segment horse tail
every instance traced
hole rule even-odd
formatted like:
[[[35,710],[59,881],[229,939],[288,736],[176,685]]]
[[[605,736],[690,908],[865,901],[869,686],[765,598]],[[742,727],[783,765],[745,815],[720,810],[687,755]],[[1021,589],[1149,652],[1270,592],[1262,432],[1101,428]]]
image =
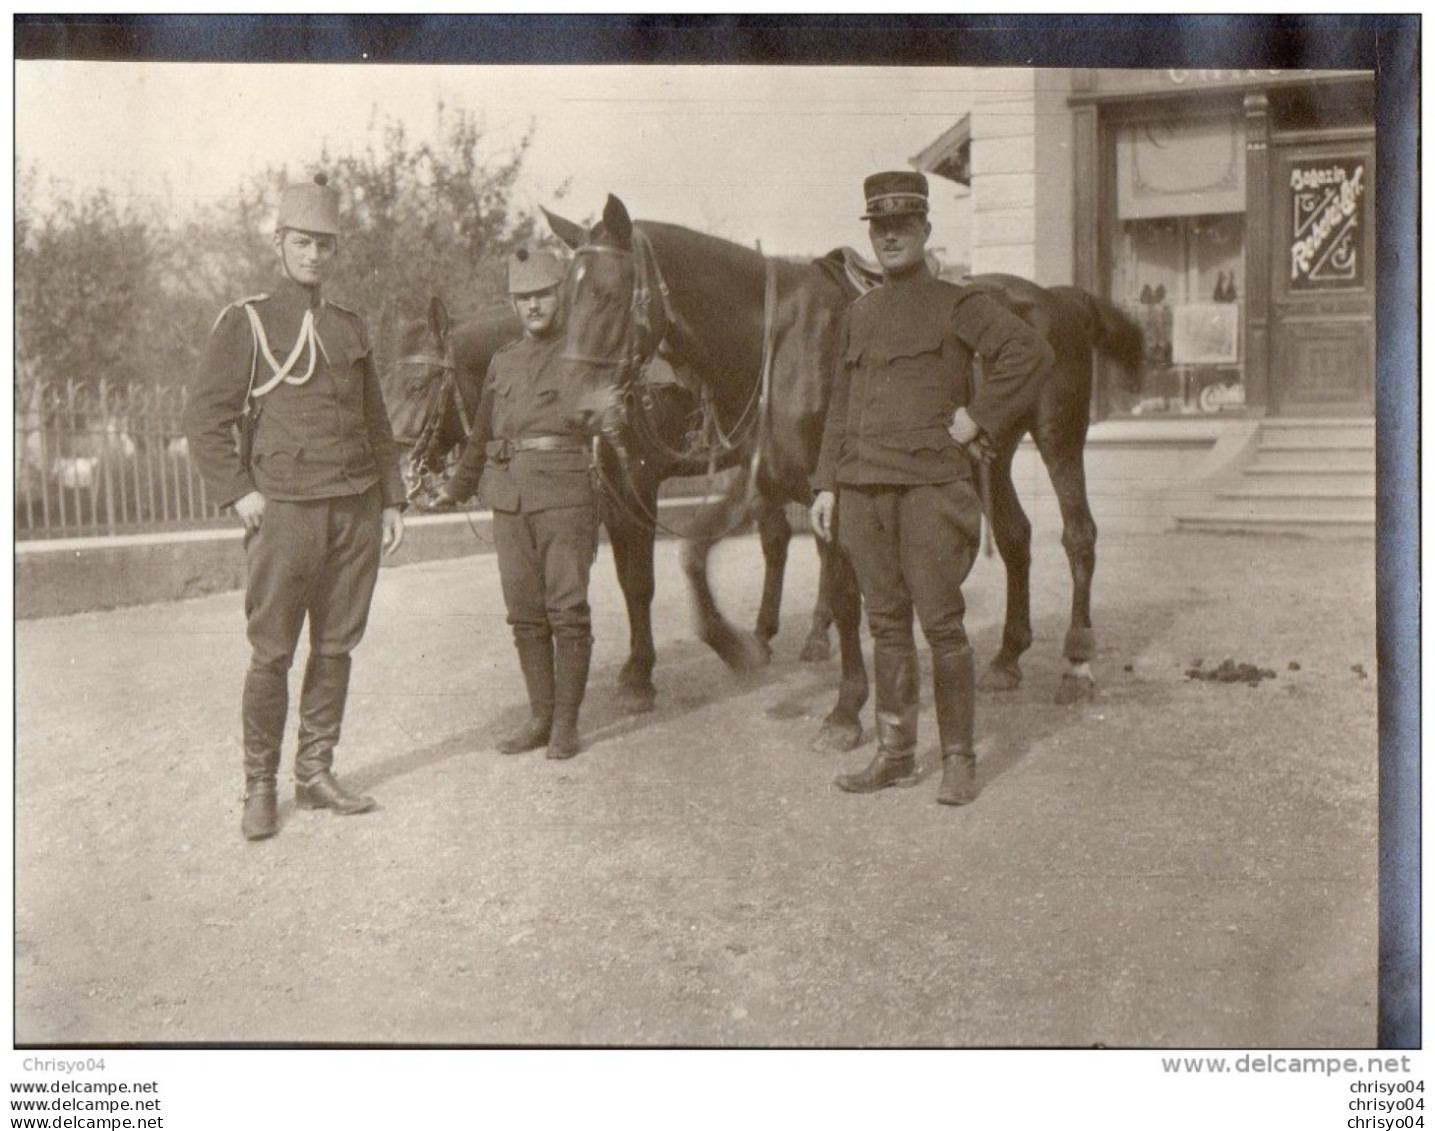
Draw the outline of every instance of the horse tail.
[[[1134,389],[1139,386],[1144,356],[1144,337],[1140,326],[1121,308],[1108,300],[1076,287],[1057,287],[1051,289],[1067,294],[1083,305],[1089,315],[1093,329],[1092,346],[1103,356],[1119,366],[1128,379],[1129,386]]]

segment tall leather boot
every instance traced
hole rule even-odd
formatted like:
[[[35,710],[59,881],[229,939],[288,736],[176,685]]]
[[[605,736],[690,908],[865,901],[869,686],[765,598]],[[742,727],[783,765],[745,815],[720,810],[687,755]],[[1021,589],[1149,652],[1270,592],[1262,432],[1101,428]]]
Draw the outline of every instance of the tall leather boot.
[[[933,652],[932,659],[935,705],[942,755],[943,773],[937,801],[946,805],[962,805],[971,802],[977,795],[973,738],[975,695],[975,677],[973,655],[970,647]]]
[[[876,716],[878,751],[869,766],[857,773],[838,776],[835,783],[844,791],[858,793],[874,792],[890,786],[907,787],[917,784],[916,750],[918,707],[917,685],[918,667],[915,651],[901,652],[879,650],[874,653]]]
[[[588,679],[593,641],[591,636],[559,638],[556,642],[555,669],[555,700],[552,730],[546,754],[549,759],[561,760],[571,758],[579,752],[578,718]]]
[[[241,831],[246,839],[257,840],[272,837],[277,831],[277,774],[288,704],[287,673],[251,668],[246,674],[241,709],[245,786]]]
[[[537,636],[516,636],[515,640],[529,700],[531,716],[517,731],[497,744],[497,748],[501,754],[518,754],[539,748],[549,741],[553,721],[554,703],[554,642],[550,635]]]
[[[295,762],[296,802],[303,809],[328,809],[342,815],[363,813],[374,808],[377,802],[371,797],[355,795],[343,789],[332,775],[333,751],[339,741],[347,694],[351,665],[350,656],[328,657],[310,653],[301,692],[298,749]]]

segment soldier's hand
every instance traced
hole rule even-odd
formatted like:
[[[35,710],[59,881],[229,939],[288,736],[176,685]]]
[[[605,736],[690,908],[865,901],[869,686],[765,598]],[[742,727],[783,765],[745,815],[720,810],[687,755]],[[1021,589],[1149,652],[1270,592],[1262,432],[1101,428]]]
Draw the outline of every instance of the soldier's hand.
[[[949,433],[966,451],[969,457],[985,464],[990,464],[996,453],[995,444],[981,429],[963,407],[957,409],[949,426]]]
[[[456,500],[445,490],[441,490],[431,496],[417,502],[417,508],[424,513],[431,513],[452,510],[457,506]]]
[[[235,512],[241,519],[246,529],[253,530],[258,530],[261,524],[265,506],[265,498],[258,490],[250,492],[239,499],[233,505]]]
[[[398,507],[385,507],[382,513],[383,533],[383,552],[385,556],[391,555],[398,550],[404,540],[404,524],[402,514]]]
[[[832,491],[819,491],[810,509],[810,519],[815,534],[824,541],[830,540],[832,533],[832,522],[836,507],[836,498]]]
[[[966,449],[969,456],[984,465],[990,465],[996,456],[996,444],[983,432],[979,432],[978,436],[966,445]]]
[[[959,407],[955,412],[951,422],[948,427],[949,434],[960,444],[964,446],[971,444],[980,434],[981,430],[977,424],[969,415],[964,407]]]

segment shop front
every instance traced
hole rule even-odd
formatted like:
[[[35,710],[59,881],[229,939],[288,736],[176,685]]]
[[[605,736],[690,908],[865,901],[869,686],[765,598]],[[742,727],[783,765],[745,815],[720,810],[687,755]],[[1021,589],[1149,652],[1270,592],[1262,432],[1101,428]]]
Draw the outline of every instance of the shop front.
[[[1146,371],[1140,390],[1131,393],[1114,379],[1103,379],[1096,394],[1096,418],[1367,417],[1373,416],[1376,166],[1373,75],[1367,72],[1142,70],[1073,70],[1068,104],[1072,114],[1073,282],[1124,307],[1146,332]]]

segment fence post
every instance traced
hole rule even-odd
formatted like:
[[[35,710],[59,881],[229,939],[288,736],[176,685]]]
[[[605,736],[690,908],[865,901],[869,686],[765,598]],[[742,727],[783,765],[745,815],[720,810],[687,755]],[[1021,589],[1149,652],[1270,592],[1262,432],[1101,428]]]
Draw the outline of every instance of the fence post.
[[[101,377],[98,384],[98,410],[101,421],[101,430],[96,437],[93,419],[89,423],[91,437],[96,439],[99,452],[99,467],[103,481],[106,510],[106,526],[111,536],[116,532],[114,492],[113,488],[114,474],[113,456],[108,429],[109,418],[108,409],[108,387],[106,379]]]

